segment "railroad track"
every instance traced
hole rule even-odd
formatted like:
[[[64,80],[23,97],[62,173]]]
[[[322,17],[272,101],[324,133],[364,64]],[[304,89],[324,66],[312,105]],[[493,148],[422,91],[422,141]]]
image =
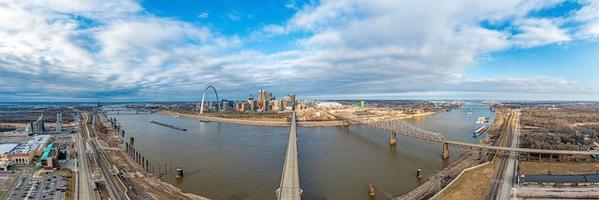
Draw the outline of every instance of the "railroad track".
[[[111,165],[107,158],[108,157],[105,152],[98,148],[96,140],[96,135],[94,127],[96,120],[95,114],[92,114],[85,128],[89,142],[93,152],[95,152],[95,156],[94,159],[99,167],[107,185],[107,189],[111,199],[118,200],[126,200],[130,199],[126,193],[126,188],[125,186],[124,191],[115,183],[114,178],[119,178],[110,173],[110,167]]]
[[[492,183],[491,189],[488,194],[487,193],[486,199],[497,199],[502,184],[509,155],[504,155],[506,154],[501,155],[497,154],[496,153],[495,158],[500,159],[500,162],[499,169],[495,175],[493,180]],[[506,145],[509,145],[509,143],[513,138],[513,130],[511,126],[513,122],[513,114],[510,114],[509,118],[508,119],[507,124],[503,131],[507,128],[508,135],[507,136]],[[501,142],[498,143],[501,144]]]

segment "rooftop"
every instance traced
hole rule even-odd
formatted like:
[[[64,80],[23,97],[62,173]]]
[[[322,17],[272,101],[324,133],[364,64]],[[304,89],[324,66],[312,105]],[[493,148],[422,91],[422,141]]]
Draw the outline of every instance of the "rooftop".
[[[5,156],[6,154],[14,149],[20,144],[17,143],[0,143],[0,155]]]

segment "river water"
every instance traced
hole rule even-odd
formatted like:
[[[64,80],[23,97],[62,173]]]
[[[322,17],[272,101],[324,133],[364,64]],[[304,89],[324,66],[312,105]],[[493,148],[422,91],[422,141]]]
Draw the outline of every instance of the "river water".
[[[171,170],[162,179],[187,192],[191,192],[213,199],[275,199],[275,190],[279,184],[288,135],[288,127],[260,127],[212,122],[206,123],[194,119],[173,117],[161,114],[141,114],[139,115],[109,115],[117,118],[126,131],[127,137],[131,136],[135,137],[135,147],[145,157],[163,168],[165,164],[183,168],[186,176],[180,180],[175,179]],[[353,125],[348,127],[336,127],[298,128],[300,179],[304,199],[367,199],[367,185],[373,183],[379,188],[394,194],[403,194],[414,188],[426,179],[416,179],[416,169],[421,168],[425,178],[457,159],[463,151],[451,148],[449,161],[444,161],[440,158],[442,145],[429,143],[400,136],[396,147],[388,145],[389,135],[382,130],[361,126]],[[461,108],[410,121],[416,125],[430,130],[444,133],[447,138],[460,141],[477,142],[478,139],[472,137],[472,132],[481,125],[474,124],[478,116],[490,116],[490,122],[487,126],[493,123],[495,115],[489,111],[488,106],[478,105],[466,105]],[[185,132],[149,123],[149,119],[188,129]],[[465,114],[472,111],[472,115]]]

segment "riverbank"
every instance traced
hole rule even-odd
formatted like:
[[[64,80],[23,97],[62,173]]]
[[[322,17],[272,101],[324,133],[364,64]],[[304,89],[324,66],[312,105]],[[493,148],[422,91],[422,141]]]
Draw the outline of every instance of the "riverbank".
[[[180,116],[189,118],[196,119],[203,121],[216,122],[228,123],[244,125],[260,126],[277,127],[285,127],[289,126],[289,122],[284,119],[271,119],[267,118],[249,119],[240,119],[220,117],[184,113],[173,111],[159,111],[158,113],[174,116]],[[350,124],[354,124],[354,122],[347,122],[343,120],[328,120],[326,121],[298,121],[297,124],[300,127],[327,127],[346,126]],[[372,120],[375,121],[394,120],[415,119],[419,119],[436,114],[436,112],[426,112],[417,114],[407,115],[399,117],[396,116],[383,118],[379,117]]]
[[[258,126],[281,127],[287,127],[290,123],[286,121],[280,120],[254,120],[236,119],[219,117],[196,115],[198,114],[190,114],[182,113],[171,111],[161,111],[158,113],[175,116],[180,116],[204,121],[217,122],[237,124],[246,125]],[[297,125],[301,127],[326,127],[343,126],[347,125],[344,121],[340,120],[332,120],[330,121],[298,121]]]
[[[454,181],[445,187],[440,194],[435,195],[436,199],[462,199],[466,198],[479,199],[484,199],[490,188],[492,177],[499,165],[498,159],[494,159],[491,161],[473,168],[468,171],[464,171],[463,175],[458,177],[452,178]],[[507,120],[509,117],[510,110],[506,110],[498,109],[496,113],[496,119],[491,128],[487,133],[485,139],[480,142],[488,145],[495,144],[501,146],[502,144],[507,142],[506,131],[510,128]],[[467,153],[470,154],[478,154],[476,150],[472,150]],[[483,162],[484,160],[479,160],[479,162]]]
[[[126,194],[132,199],[170,199],[193,200],[208,200],[208,198],[192,193],[188,193],[184,192],[179,188],[169,183],[162,180],[161,178],[165,173],[156,173],[148,168],[144,169],[143,163],[138,163],[129,155],[127,151],[122,148],[122,141],[125,139],[119,130],[115,130],[108,121],[106,115],[98,115],[97,126],[99,128],[96,133],[99,139],[98,141],[104,152],[109,155],[110,160],[117,168],[127,173],[121,177],[122,184],[127,186],[131,189]],[[135,151],[142,158],[142,152]],[[146,163],[155,163],[146,159]],[[174,176],[173,172],[167,175]]]
[[[460,158],[452,163],[447,167],[441,170],[436,174],[432,176],[425,182],[409,192],[398,197],[398,199],[426,199],[431,197],[436,193],[440,191],[458,176],[464,170],[477,165],[484,161],[478,151],[472,150],[461,155]],[[496,114],[496,118],[492,127],[487,133],[486,138],[480,142],[482,143],[487,144],[492,144],[502,130],[504,120],[507,116],[505,110],[497,110]],[[450,189],[450,193],[459,193],[464,191],[457,189]]]

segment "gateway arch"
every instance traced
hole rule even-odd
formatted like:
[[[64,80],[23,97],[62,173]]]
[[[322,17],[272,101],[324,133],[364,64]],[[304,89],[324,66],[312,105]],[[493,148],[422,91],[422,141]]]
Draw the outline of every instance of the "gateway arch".
[[[201,102],[200,114],[202,114],[204,109],[204,103],[206,95],[206,94],[210,88],[214,91],[216,97],[218,109],[219,111],[221,110],[219,97],[218,96],[217,90],[212,86],[207,86],[204,91],[203,94]]]

